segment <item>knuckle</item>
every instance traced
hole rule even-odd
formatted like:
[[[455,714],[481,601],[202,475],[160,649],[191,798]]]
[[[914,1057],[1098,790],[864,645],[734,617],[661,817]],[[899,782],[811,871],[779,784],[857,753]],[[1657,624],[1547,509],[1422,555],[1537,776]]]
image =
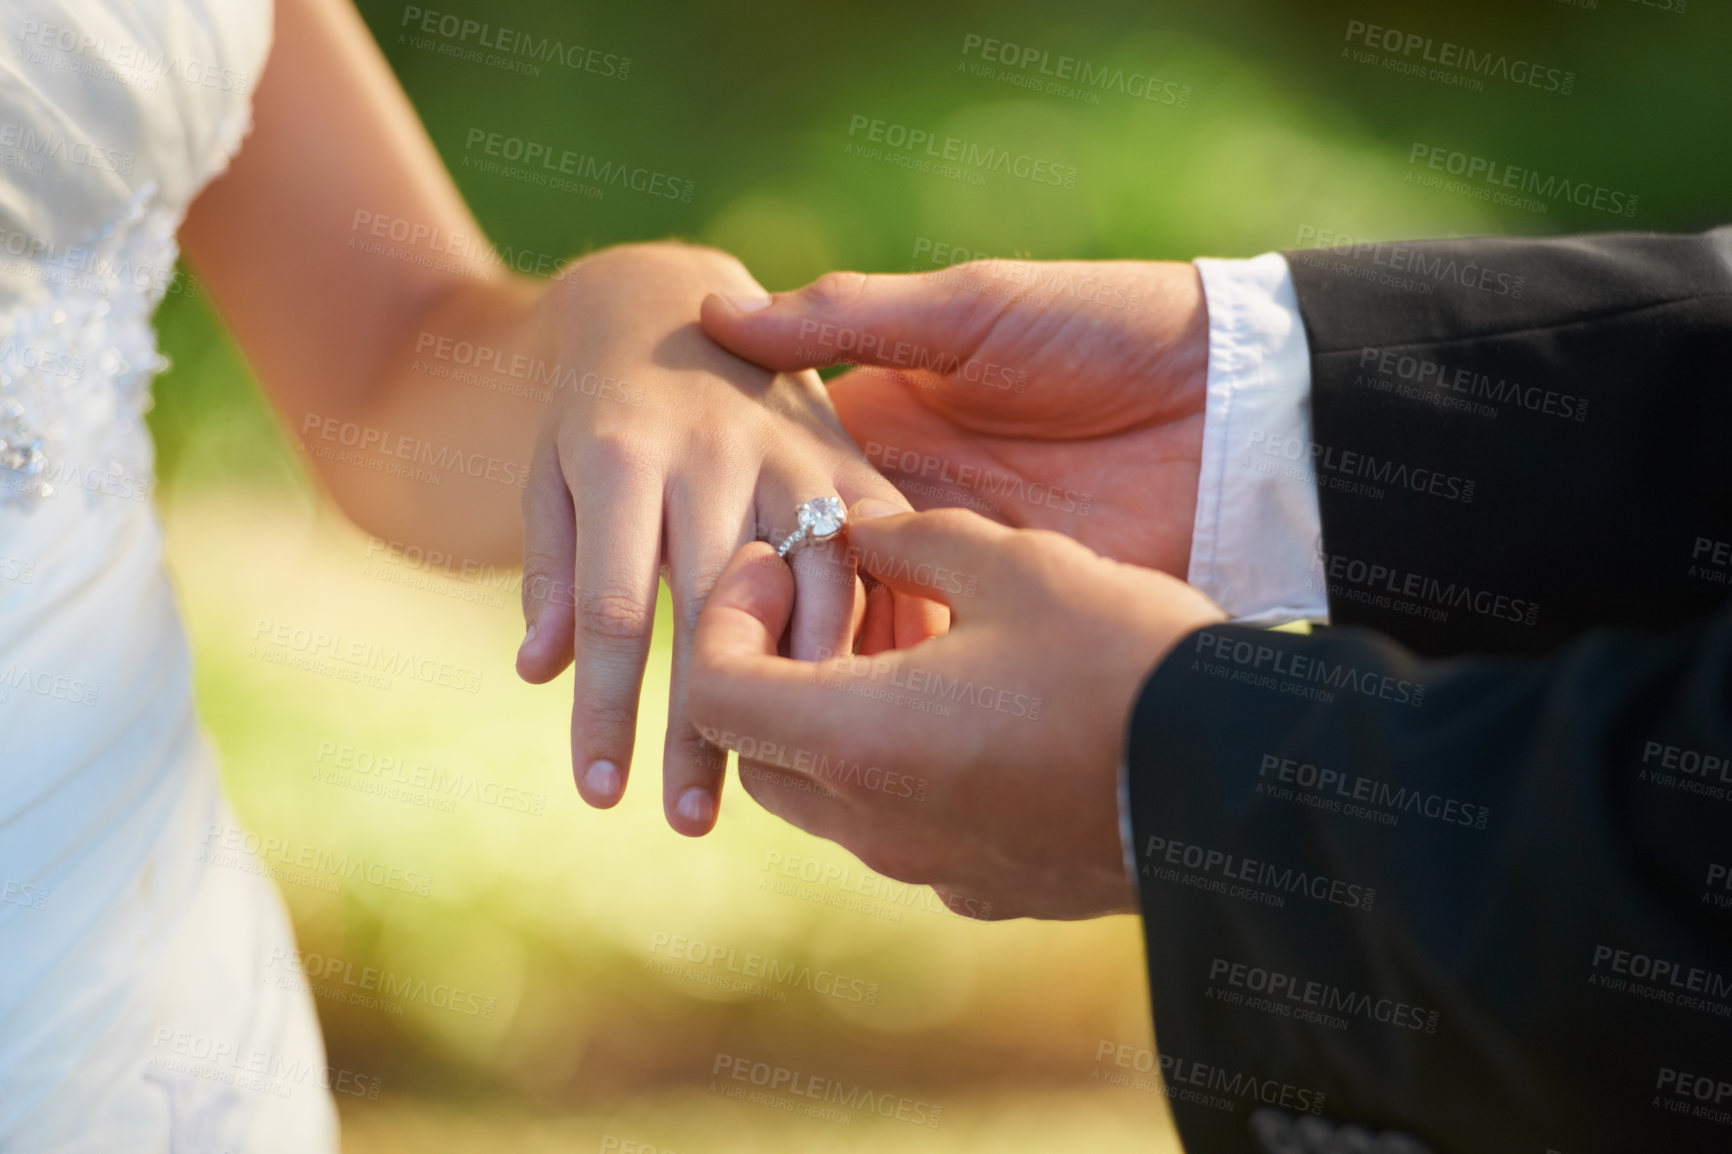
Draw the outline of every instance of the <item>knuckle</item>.
[[[842,271],[831,271],[822,275],[810,284],[801,294],[813,306],[821,311],[842,310],[857,302],[864,292],[868,281],[866,274]]]
[[[681,457],[699,466],[699,476],[725,475],[745,472],[751,462],[763,453],[761,438],[767,433],[762,415],[755,407],[741,412],[730,412],[727,421],[705,421],[688,433]]]
[[[966,286],[979,286],[998,279],[996,266],[1001,266],[1006,262],[981,259],[975,259],[952,266],[942,274],[948,280],[961,283]]]
[[[726,769],[727,753],[708,741],[691,721],[670,724],[667,734],[665,757],[670,768],[677,766],[699,774],[719,774]]]
[[[652,484],[660,478],[659,457],[643,439],[618,430],[601,430],[561,445],[561,456],[570,471],[575,466],[582,466],[584,474],[605,478],[623,484]]]
[[[601,741],[618,740],[634,732],[637,718],[635,695],[623,700],[601,695],[589,695],[584,701],[577,714],[578,727],[593,739]]]
[[[620,591],[604,590],[585,593],[581,601],[578,628],[586,638],[603,642],[637,640],[651,625],[653,610],[639,595]]]
[[[562,579],[560,574],[569,570],[570,557],[562,558],[544,552],[526,552],[520,593],[523,604],[526,608],[536,604],[558,603],[572,608],[575,604],[574,590],[570,582]]]
[[[676,625],[685,633],[693,630],[720,576],[720,570],[708,570],[694,578],[683,592],[677,596],[677,602],[674,607]]]

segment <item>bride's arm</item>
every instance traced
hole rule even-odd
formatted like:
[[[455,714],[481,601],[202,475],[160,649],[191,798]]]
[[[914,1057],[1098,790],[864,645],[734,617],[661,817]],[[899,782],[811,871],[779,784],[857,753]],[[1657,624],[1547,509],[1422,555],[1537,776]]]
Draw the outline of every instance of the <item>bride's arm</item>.
[[[482,234],[360,19],[349,4],[327,0],[278,0],[274,47],[254,96],[254,129],[230,169],[194,203],[181,235],[188,256],[211,286],[221,312],[287,426],[313,450],[312,463],[337,503],[362,527],[383,538],[411,543],[484,564],[520,557],[521,528],[511,487],[442,475],[435,485],[319,456],[323,445],[343,448],[342,426],[361,425],[525,464],[547,407],[415,372],[419,333],[497,344],[551,359],[549,337],[537,330],[549,287],[493,266]],[[389,237],[422,228],[431,236],[472,238],[458,254],[438,253],[428,241],[400,245]],[[328,420],[340,439],[321,439]]]
[[[674,598],[676,645],[663,799],[675,829],[698,834],[712,825],[724,761],[690,727],[684,693],[690,633],[704,595],[734,549],[764,528],[790,531],[797,501],[837,493],[847,502],[871,495],[906,504],[847,438],[814,375],[774,376],[720,351],[697,328],[698,305],[709,292],[762,295],[738,261],[712,250],[657,243],[598,252],[551,281],[528,278],[500,268],[373,41],[347,0],[277,0],[275,45],[255,96],[255,129],[228,172],[195,202],[182,234],[186,249],[279,412],[343,511],[374,535],[481,564],[526,557],[524,676],[544,682],[577,661],[571,748],[581,792],[595,805],[617,801],[629,763],[659,570],[664,563]],[[796,657],[848,645],[857,589],[850,565],[805,554],[792,645]]]

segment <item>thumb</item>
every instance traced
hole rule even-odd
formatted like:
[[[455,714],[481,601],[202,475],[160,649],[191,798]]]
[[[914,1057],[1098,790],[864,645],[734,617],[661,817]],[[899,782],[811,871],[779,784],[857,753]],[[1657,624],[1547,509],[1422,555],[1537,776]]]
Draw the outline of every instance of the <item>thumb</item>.
[[[1012,576],[1013,562],[1005,550],[1016,533],[967,509],[947,508],[914,514],[869,497],[851,508],[846,532],[850,548],[861,573],[870,575],[894,591],[937,601],[961,616],[960,609],[989,606],[1007,592],[1005,578]]]
[[[773,371],[786,372],[843,362],[880,367],[947,372],[970,357],[989,334],[1004,305],[994,294],[967,291],[963,281],[974,274],[961,265],[953,270],[913,274],[828,273],[801,289],[768,297],[724,297],[713,293],[702,302],[701,321],[708,336],[732,353]]]

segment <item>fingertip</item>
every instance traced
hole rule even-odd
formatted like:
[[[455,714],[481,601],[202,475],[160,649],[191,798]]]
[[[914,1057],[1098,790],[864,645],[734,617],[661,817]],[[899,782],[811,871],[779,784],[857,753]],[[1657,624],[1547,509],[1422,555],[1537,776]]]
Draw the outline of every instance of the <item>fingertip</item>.
[[[850,525],[887,516],[891,516],[912,511],[906,506],[899,506],[885,499],[876,497],[866,497],[858,501],[849,509],[848,518]]]
[[[562,636],[560,627],[563,623],[557,620],[549,620],[545,617],[531,622],[519,647],[515,660],[516,674],[527,683],[537,685],[543,684],[557,677],[570,664],[569,627]]]
[[[732,332],[753,313],[761,312],[774,303],[767,294],[728,294],[712,292],[705,296],[700,305],[700,324],[711,337],[719,337]]]
[[[676,832],[688,837],[699,837],[708,833],[714,828],[717,812],[716,798],[710,791],[698,786],[693,786],[683,791],[672,809],[667,815],[670,826]]]
[[[794,575],[788,563],[767,542],[751,542],[739,549],[730,560],[706,601],[706,612],[711,606],[740,609],[765,622],[778,613],[785,617],[794,590]]]
[[[610,809],[619,802],[623,794],[623,776],[612,760],[598,759],[590,764],[577,781],[579,794],[588,805],[600,809]]]

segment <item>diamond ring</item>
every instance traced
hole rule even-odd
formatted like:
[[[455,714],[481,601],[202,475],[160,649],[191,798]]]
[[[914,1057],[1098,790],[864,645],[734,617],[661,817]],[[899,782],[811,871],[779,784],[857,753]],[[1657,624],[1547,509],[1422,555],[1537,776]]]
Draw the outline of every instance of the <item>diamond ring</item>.
[[[807,544],[827,542],[838,536],[846,526],[847,508],[839,498],[831,496],[811,499],[799,505],[796,511],[797,529],[777,547],[778,556],[783,558]]]

